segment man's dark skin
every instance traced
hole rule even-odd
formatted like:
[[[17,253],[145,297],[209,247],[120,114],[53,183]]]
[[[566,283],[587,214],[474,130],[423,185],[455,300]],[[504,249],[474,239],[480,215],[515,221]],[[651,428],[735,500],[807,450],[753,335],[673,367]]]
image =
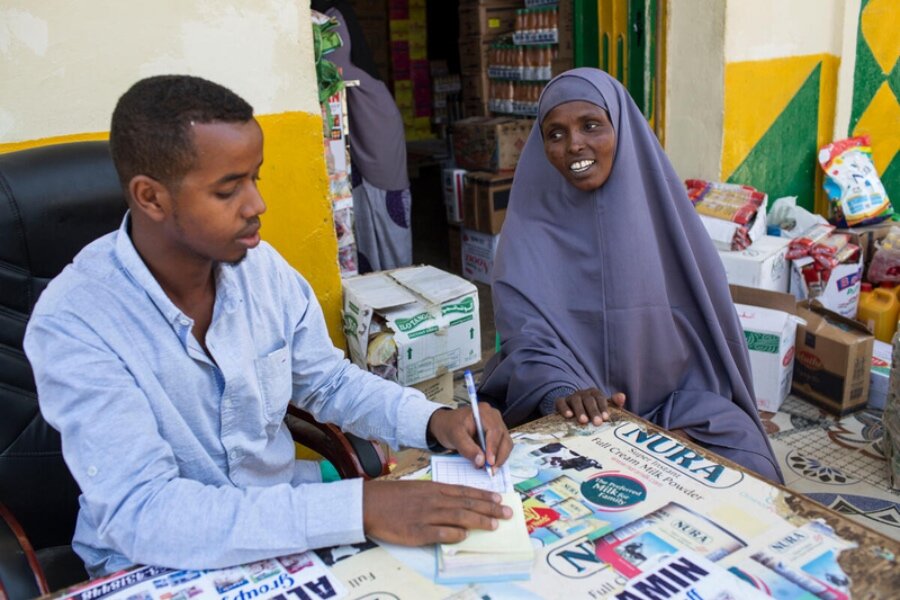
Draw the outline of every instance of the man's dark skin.
[[[212,319],[215,296],[215,268],[218,263],[235,263],[259,243],[260,216],[267,210],[257,185],[263,160],[263,133],[255,118],[245,122],[195,123],[190,127],[195,157],[187,173],[176,182],[162,182],[148,175],[135,175],[128,183],[132,242],[143,260],[171,301],[194,320],[193,335],[207,352],[206,334]],[[512,510],[500,504],[500,495],[467,487],[419,481],[367,481],[363,489],[363,522],[365,534],[406,546],[464,540],[469,529],[496,529],[498,519],[511,517]],[[429,420],[428,431],[440,445],[457,451],[480,467],[486,463],[501,466],[511,453],[512,441],[498,411],[484,406],[481,414],[486,436],[486,455],[474,441],[475,425],[470,408],[436,411]]]

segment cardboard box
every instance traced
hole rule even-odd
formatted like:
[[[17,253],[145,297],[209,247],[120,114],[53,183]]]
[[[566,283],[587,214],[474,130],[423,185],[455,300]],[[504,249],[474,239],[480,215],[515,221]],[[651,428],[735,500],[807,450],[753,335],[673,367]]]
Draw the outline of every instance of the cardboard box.
[[[461,251],[462,273],[465,278],[487,284],[491,284],[491,275],[499,239],[499,235],[486,234],[463,228],[461,238]]]
[[[455,160],[458,166],[473,171],[489,171],[493,172],[514,170],[534,123],[534,119],[516,119],[505,117],[490,118],[474,117],[457,121],[453,127],[453,143]]]
[[[771,236],[763,236],[743,251],[730,251],[718,250],[729,283],[748,287],[765,289],[785,293],[789,292],[790,272],[790,261],[785,257],[791,239]]]
[[[449,370],[434,378],[410,386],[422,392],[428,400],[447,405],[454,406],[454,383],[453,372]]]
[[[459,37],[458,44],[460,63],[460,72],[464,75],[473,75],[483,73],[487,74],[489,63],[489,56],[491,41],[485,39],[480,36]]]
[[[795,343],[798,327],[802,321],[795,315],[795,302],[791,295],[740,286],[731,286],[731,292],[749,350],[752,376],[757,407],[762,411],[776,412],[790,392],[794,365]]]
[[[513,178],[511,173],[501,174],[482,172],[468,172],[466,176],[463,215],[463,224],[468,229],[490,234],[499,234],[504,221],[509,201]]]
[[[817,302],[802,301],[797,307],[797,314],[807,322],[798,329],[796,361],[792,391],[826,410],[841,416],[865,407],[868,399],[874,336],[862,324],[825,308]]]
[[[873,353],[870,372],[870,383],[867,406],[870,409],[884,410],[886,402],[889,387],[890,373],[892,361],[892,345],[875,339],[873,343]]]
[[[459,5],[459,36],[464,37],[479,36],[487,40],[492,40],[502,35],[511,33],[514,29],[517,9],[522,7],[520,2],[508,2],[504,5],[498,6],[470,5]]]
[[[836,229],[833,233],[848,233],[851,237],[850,242],[859,246],[864,258],[864,263],[868,264],[875,252],[876,248],[876,243],[886,237],[891,229],[896,223],[890,220],[888,220],[877,224],[843,229]]]
[[[698,213],[700,219],[717,249],[730,251],[735,234],[740,225],[731,221],[708,216]],[[750,225],[748,229],[748,235],[752,244],[762,237],[766,235],[766,202],[763,201],[754,220]]]
[[[479,361],[481,354],[478,293],[476,287],[459,277],[430,266],[419,266],[380,272],[343,280],[343,322],[351,359],[355,364],[405,385],[412,385]]]
[[[463,169],[445,168],[442,172],[442,183],[447,219],[448,223],[453,224],[457,224],[463,222],[464,208],[465,175],[467,171]]]
[[[792,261],[790,288],[792,294],[799,300],[816,300],[825,307],[845,317],[852,319],[856,317],[861,286],[863,262],[861,255],[857,262],[841,264],[832,271],[824,289],[820,290],[810,288],[804,279],[802,272],[803,267],[812,263],[814,259],[810,257],[803,257]]]

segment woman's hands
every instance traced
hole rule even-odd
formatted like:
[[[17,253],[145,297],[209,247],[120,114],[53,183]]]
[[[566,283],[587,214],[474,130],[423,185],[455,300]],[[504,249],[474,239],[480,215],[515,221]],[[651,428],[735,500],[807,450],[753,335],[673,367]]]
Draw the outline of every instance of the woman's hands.
[[[556,400],[556,410],[562,416],[568,419],[573,418],[582,424],[592,423],[598,425],[609,419],[608,407],[610,402],[618,408],[623,408],[627,397],[622,393],[614,393],[611,398],[607,398],[601,391],[595,388],[590,388],[582,390],[578,390],[567,396],[561,397]]]

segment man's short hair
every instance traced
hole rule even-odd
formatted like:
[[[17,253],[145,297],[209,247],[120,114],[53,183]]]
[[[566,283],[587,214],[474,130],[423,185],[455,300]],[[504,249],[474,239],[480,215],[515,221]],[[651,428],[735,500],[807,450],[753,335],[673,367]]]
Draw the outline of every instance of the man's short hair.
[[[110,136],[110,147],[114,163],[127,197],[129,183],[136,175],[146,175],[167,185],[176,187],[191,168],[196,157],[191,135],[191,125],[195,123],[228,122],[247,122],[253,118],[253,109],[247,102],[226,87],[198,77],[183,75],[161,75],[147,78],[137,82],[119,99],[112,116]]]

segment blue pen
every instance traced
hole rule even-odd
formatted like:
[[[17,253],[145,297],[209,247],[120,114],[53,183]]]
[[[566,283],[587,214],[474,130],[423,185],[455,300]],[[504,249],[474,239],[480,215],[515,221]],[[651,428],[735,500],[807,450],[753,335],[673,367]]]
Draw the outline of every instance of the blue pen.
[[[481,448],[485,455],[485,461],[486,469],[490,477],[493,477],[492,467],[487,462],[487,455],[484,434],[479,412],[477,396],[475,388],[474,381],[471,371],[467,369],[463,372],[475,422],[477,434],[479,439]]]

